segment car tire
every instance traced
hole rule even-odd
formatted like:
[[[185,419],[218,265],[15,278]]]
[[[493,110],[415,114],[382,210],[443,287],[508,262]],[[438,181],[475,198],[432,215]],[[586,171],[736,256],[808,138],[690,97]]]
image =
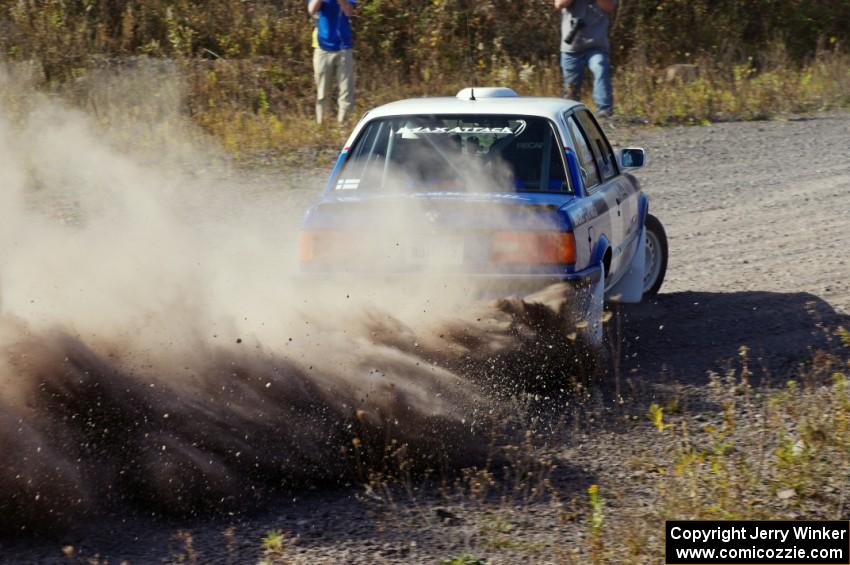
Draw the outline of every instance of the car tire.
[[[665,230],[662,224],[655,216],[648,214],[645,222],[646,234],[646,259],[642,300],[651,299],[657,294],[663,283],[666,272],[668,260],[668,244]]]

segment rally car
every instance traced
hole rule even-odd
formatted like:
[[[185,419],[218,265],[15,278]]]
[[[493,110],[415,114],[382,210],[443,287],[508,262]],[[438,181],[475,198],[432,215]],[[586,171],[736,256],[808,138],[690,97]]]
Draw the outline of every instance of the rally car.
[[[356,125],[337,160],[319,203],[306,212],[299,241],[301,271],[326,278],[337,275],[390,278],[398,284],[425,276],[472,281],[505,294],[525,292],[556,282],[568,281],[578,290],[576,306],[592,340],[600,339],[604,301],[637,302],[657,294],[665,276],[668,248],[662,223],[648,212],[648,199],[630,171],[644,166],[644,149],[626,147],[615,152],[592,113],[582,103],[560,98],[522,97],[506,87],[463,89],[454,97],[401,100],[370,110]]]

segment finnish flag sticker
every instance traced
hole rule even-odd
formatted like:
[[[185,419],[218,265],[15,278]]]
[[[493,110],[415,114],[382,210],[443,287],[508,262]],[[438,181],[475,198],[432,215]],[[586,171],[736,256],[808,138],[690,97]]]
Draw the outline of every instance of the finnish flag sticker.
[[[359,185],[360,179],[342,179],[344,180],[339,180],[336,186],[336,190],[353,190],[357,189]]]

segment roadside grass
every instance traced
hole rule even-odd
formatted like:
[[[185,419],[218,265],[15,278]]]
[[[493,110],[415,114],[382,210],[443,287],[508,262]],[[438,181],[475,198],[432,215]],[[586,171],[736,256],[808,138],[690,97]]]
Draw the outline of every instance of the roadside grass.
[[[804,113],[849,106],[850,101],[850,60],[847,56],[823,51],[809,64],[801,68],[793,66],[780,51],[768,67],[758,68],[751,60],[741,63],[721,66],[704,59],[697,63],[697,77],[687,81],[676,78],[668,80],[662,69],[654,69],[634,64],[624,68],[618,77],[617,99],[621,113],[658,125],[677,123],[703,124],[714,121],[769,119],[783,113]]]
[[[278,530],[274,530],[267,532],[262,542],[263,552],[263,558],[258,565],[270,565],[277,562],[290,562],[288,555],[288,543],[282,531]]]
[[[516,442],[494,443],[492,459],[483,467],[465,469],[453,478],[413,478],[398,464],[395,472],[371,472],[361,495],[379,538],[421,552],[397,555],[408,559],[425,558],[447,564],[538,562],[577,563],[657,563],[664,550],[664,520],[687,519],[837,519],[847,514],[850,491],[850,332],[841,327],[835,332],[831,352],[818,351],[798,367],[794,378],[780,385],[752,384],[755,378],[746,346],[740,349],[737,366],[722,374],[711,374],[698,410],[691,411],[676,404],[671,414],[665,399],[648,406],[627,400],[619,417],[629,424],[614,436],[578,432],[585,464],[598,456],[600,464],[581,477],[564,479],[562,472],[572,464],[557,445],[575,432],[564,421],[547,432],[526,430]],[[267,537],[264,545],[267,563],[283,563],[272,558]],[[298,560],[297,553],[286,558]]]
[[[814,112],[850,106],[850,56],[825,50],[804,67],[796,66],[780,54],[769,67],[757,68],[753,61],[724,65],[707,59],[696,62],[697,76],[692,80],[668,80],[663,67],[650,67],[634,62],[615,70],[614,85],[617,113],[628,122],[647,125],[702,124],[718,121],[769,119],[783,114]],[[193,119],[233,154],[269,150],[282,151],[305,146],[341,145],[353,123],[339,127],[335,124],[319,127],[313,121],[311,92],[304,99],[287,101],[290,111],[267,101],[278,96],[259,95],[249,106],[224,102],[211,107],[202,101],[216,80],[209,75],[195,79],[197,89],[193,95],[199,99]],[[393,79],[391,70],[383,81],[365,79],[358,87],[358,98],[354,117],[358,118],[370,108],[390,101],[409,97],[451,95],[470,82],[462,76],[446,76],[424,83],[406,83]],[[481,84],[511,86],[523,95],[560,96],[562,92],[560,70],[553,59],[533,65],[516,61],[506,61],[477,82]],[[589,88],[584,88],[583,101],[592,106]]]
[[[356,106],[350,122],[339,126],[334,122],[319,127],[313,119],[313,91],[307,87],[290,88],[279,61],[270,58],[205,60],[195,59],[167,60],[132,56],[126,59],[93,60],[75,70],[73,80],[49,86],[38,63],[30,62],[8,64],[27,73],[29,87],[54,94],[98,116],[105,131],[125,131],[136,145],[147,136],[155,143],[178,134],[218,145],[233,157],[249,159],[257,153],[293,154],[312,153],[317,166],[328,166],[358,117],[376,105],[407,97],[449,95],[470,84],[470,77],[458,72],[432,77],[428,80],[404,78],[400,70],[391,68],[359,79]],[[663,67],[652,66],[636,56],[614,71],[614,88],[617,113],[627,123],[652,125],[705,124],[716,121],[768,119],[790,113],[804,113],[850,107],[850,56],[837,50],[821,50],[805,65],[794,64],[779,48],[775,53],[758,61],[721,61],[704,58],[695,61],[691,76],[670,78]],[[531,63],[506,59],[477,75],[474,83],[511,86],[524,95],[560,96],[562,92],[560,71],[555,58]],[[583,98],[590,105],[589,76]],[[148,124],[140,132],[139,123]],[[306,65],[302,73],[312,72]]]

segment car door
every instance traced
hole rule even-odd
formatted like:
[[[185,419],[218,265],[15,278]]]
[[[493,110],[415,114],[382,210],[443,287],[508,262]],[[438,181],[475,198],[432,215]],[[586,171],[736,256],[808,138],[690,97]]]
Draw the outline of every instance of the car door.
[[[616,187],[609,176],[607,180],[604,175],[611,172],[602,160],[596,158],[591,139],[582,127],[577,112],[566,116],[567,128],[571,136],[581,171],[584,188],[584,198],[587,202],[586,206],[594,212],[586,215],[588,219],[580,230],[576,226],[576,235],[577,245],[587,245],[585,253],[594,261],[606,260],[607,268],[606,278],[614,272],[613,249],[620,244],[622,237],[618,223],[614,221],[618,212],[616,201]],[[610,259],[604,260],[600,242],[613,250]]]
[[[611,225],[609,239],[611,246],[611,257],[609,278],[612,283],[617,281],[630,262],[635,240],[638,203],[637,192],[629,181],[621,175],[611,146],[592,114],[586,109],[581,109],[575,112],[575,116],[590,145],[600,173],[600,187],[610,208]]]

